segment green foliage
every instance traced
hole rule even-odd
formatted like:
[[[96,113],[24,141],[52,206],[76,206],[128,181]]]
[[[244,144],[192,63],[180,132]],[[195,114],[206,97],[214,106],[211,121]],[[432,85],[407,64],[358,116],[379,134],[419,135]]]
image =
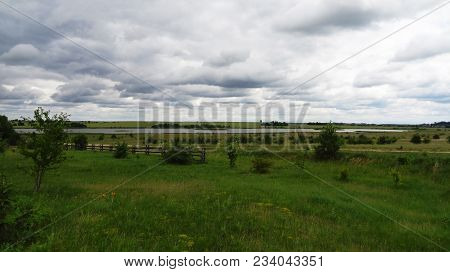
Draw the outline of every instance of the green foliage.
[[[390,170],[390,174],[392,178],[394,185],[395,186],[399,186],[401,182],[401,178],[400,173],[398,169],[393,168]]]
[[[4,153],[6,149],[6,145],[5,142],[0,140],[0,154]]]
[[[265,158],[259,157],[257,157],[252,160],[252,171],[256,173],[262,174],[269,173],[272,165],[272,162]]]
[[[115,149],[113,155],[114,158],[119,159],[123,159],[127,157],[128,155],[128,145],[124,142],[120,143],[118,143],[115,145]]]
[[[104,139],[104,134],[100,134],[102,135],[99,135],[98,139],[99,141],[103,141]]]
[[[427,144],[431,142],[430,138],[428,137],[430,136],[426,136],[425,138],[424,136],[423,143],[426,144]]]
[[[193,163],[193,155],[192,148],[190,147],[186,147],[174,146],[162,154],[163,158],[164,161],[170,164],[188,165]]]
[[[406,157],[398,157],[397,160],[398,164],[401,165],[407,165],[408,163],[408,158]]]
[[[434,134],[433,137],[433,139],[440,139],[440,138],[439,134]]]
[[[49,169],[55,167],[65,159],[64,152],[64,144],[67,140],[68,136],[65,130],[67,128],[68,120],[68,115],[64,113],[56,114],[51,116],[49,111],[45,111],[40,107],[34,111],[34,118],[30,120],[34,129],[36,129],[36,133],[31,134],[21,146],[20,148],[21,154],[27,158],[29,158],[33,161],[32,172],[35,184],[34,189],[36,192],[40,190],[41,183],[45,172]]]
[[[397,138],[395,137],[384,136],[380,136],[377,140],[377,144],[391,144],[396,142],[397,140]]]
[[[118,137],[114,134],[112,134],[111,137],[111,139],[116,139]]]
[[[32,200],[26,197],[19,197],[13,198],[12,193],[11,186],[4,175],[0,173],[0,248],[5,245],[7,246],[20,240],[27,236],[44,222],[46,215],[43,209],[33,203]],[[27,242],[26,240],[22,242]]]
[[[345,137],[347,144],[373,144],[373,140],[370,138],[362,134],[357,137],[353,136],[349,136]]]
[[[348,169],[344,169],[340,171],[339,180],[342,181],[346,182],[349,181],[349,176]]]
[[[72,139],[73,144],[75,145],[75,149],[78,150],[85,150],[87,146],[88,142],[88,138],[83,134],[79,134],[75,136]]]
[[[414,134],[411,139],[410,142],[416,144],[420,144],[422,141],[421,136],[418,134]]]
[[[232,168],[234,168],[236,164],[236,162],[238,155],[238,150],[237,143],[233,142],[229,144],[228,145],[226,149],[227,154],[229,162],[229,166]]]
[[[342,143],[338,135],[337,135],[335,126],[331,122],[325,126],[319,134],[318,139],[319,145],[315,149],[315,153],[317,158],[322,159],[333,159],[338,157],[338,153]]]
[[[447,142],[450,143],[450,136],[447,137]]]
[[[13,145],[17,145],[18,142],[20,138],[19,134],[15,132],[14,128],[13,130],[13,125],[9,122],[7,117],[5,116],[0,115],[0,142],[4,142],[6,144]]]

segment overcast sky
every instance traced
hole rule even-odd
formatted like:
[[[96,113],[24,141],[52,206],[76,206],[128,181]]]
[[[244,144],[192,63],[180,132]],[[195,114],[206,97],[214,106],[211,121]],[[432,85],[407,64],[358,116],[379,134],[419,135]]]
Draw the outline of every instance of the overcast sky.
[[[226,104],[235,103],[264,105],[268,102],[310,104],[305,121],[316,121],[395,123],[420,123],[450,120],[450,4],[294,91],[289,90],[441,4],[444,0],[372,1],[251,0],[244,1],[222,0],[171,1],[97,0],[84,1],[62,0],[0,0],[9,4],[32,18],[66,36],[69,40],[26,18],[0,3],[0,113],[13,118],[30,115],[33,109],[39,106],[55,111],[69,112],[72,120],[136,120],[138,102],[166,102],[197,105],[207,102]],[[71,40],[102,57],[97,57],[78,47]],[[226,119],[220,111],[217,119]]]

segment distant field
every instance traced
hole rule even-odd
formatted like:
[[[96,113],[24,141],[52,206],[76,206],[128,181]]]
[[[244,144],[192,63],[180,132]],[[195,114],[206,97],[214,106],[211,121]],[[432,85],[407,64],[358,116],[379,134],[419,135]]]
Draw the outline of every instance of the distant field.
[[[448,143],[447,138],[450,134],[450,130],[443,130],[430,129],[426,130],[389,133],[340,133],[341,136],[355,136],[364,135],[373,139],[374,144],[344,144],[343,150],[357,150],[393,151],[399,152],[404,151],[431,152],[450,152],[450,143]],[[143,145],[147,144],[160,146],[164,142],[168,143],[173,142],[176,137],[180,137],[181,144],[189,144],[189,137],[194,142],[198,142],[198,137],[205,137],[205,141],[214,137],[218,138],[218,144],[214,144],[208,143],[199,145],[212,149],[223,148],[229,137],[240,137],[243,135],[228,135],[218,134],[214,136],[206,133],[202,136],[190,134],[179,135],[169,134],[149,134],[145,135],[129,134],[106,135],[100,134],[86,134],[89,143],[96,144],[114,144],[120,142],[125,142],[131,145]],[[289,134],[276,134],[272,135],[272,139],[273,143],[265,146],[271,150],[300,150],[305,148],[309,144],[291,144],[289,136],[298,137],[298,133],[291,133]],[[410,142],[411,136],[416,133],[430,137],[430,143],[414,144]],[[390,144],[377,144],[376,141],[381,136],[386,136],[398,138],[397,142]],[[260,145],[256,143],[247,143],[242,146],[249,149],[257,149]],[[304,133],[304,137],[317,137],[317,133]],[[439,134],[439,139],[432,139],[435,134]],[[279,142],[280,137],[284,139],[283,143]],[[312,147],[316,144],[312,143],[308,147]],[[252,136],[256,138],[256,134]]]
[[[207,163],[183,166],[163,164],[158,156],[132,155],[127,159],[117,161],[109,152],[71,151],[60,169],[50,172],[46,175],[41,194],[32,194],[32,179],[24,170],[29,168],[30,162],[10,150],[0,158],[2,169],[13,184],[15,192],[31,197],[45,212],[46,222],[52,222],[95,198],[100,197],[85,207],[38,234],[30,242],[15,248],[15,250],[44,251],[439,251],[444,250],[358,202],[362,202],[445,248],[450,248],[450,155],[410,154],[348,153],[340,161],[324,162],[306,159],[305,168],[322,178],[328,185],[312,177],[283,159],[298,162],[297,153],[283,153],[281,158],[265,154],[240,154],[236,169],[230,169],[225,155],[220,151],[208,153]],[[250,171],[253,156],[262,156],[272,161],[273,165],[269,174],[258,174]],[[104,193],[148,168],[152,169],[110,193]],[[397,168],[401,176],[401,186],[395,186],[389,171]],[[345,168],[348,172],[349,181],[341,181],[338,177]],[[406,165],[399,165],[399,157],[405,157]]]

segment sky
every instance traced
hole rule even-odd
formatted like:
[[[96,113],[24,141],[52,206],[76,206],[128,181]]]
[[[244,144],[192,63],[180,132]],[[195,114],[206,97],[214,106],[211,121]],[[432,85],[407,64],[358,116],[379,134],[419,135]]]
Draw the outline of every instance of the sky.
[[[38,105],[54,112],[68,112],[73,120],[137,120],[139,104],[149,111],[168,109],[170,119],[179,108],[179,120],[198,120],[198,113],[187,114],[188,107],[195,112],[209,104],[202,121],[230,121],[225,109],[231,105],[237,106],[230,118],[234,121],[256,121],[263,120],[300,121],[287,113],[290,106],[307,109],[301,121],[310,122],[318,121],[416,124],[450,120],[450,4],[387,38],[383,38],[445,2],[432,0],[316,1],[292,0],[203,0],[183,1],[93,0],[89,1],[55,0],[28,1],[24,0],[0,0],[0,113],[11,118],[28,117]],[[271,113],[262,118],[256,114],[256,109],[265,109],[268,104],[282,109],[283,114]],[[335,65],[378,40],[382,41],[331,69]],[[241,109],[255,108],[254,115]],[[149,120],[158,118],[152,115]]]

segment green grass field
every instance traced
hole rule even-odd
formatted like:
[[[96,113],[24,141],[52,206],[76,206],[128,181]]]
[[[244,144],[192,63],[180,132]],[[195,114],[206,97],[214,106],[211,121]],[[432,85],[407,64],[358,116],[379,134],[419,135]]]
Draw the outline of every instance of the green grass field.
[[[446,154],[418,154],[348,153],[339,161],[324,162],[307,159],[304,166],[326,182],[320,181],[284,160],[296,161],[297,153],[282,153],[282,158],[272,155],[266,155],[274,164],[269,174],[258,174],[251,171],[252,154],[240,154],[236,169],[229,169],[226,154],[219,152],[208,153],[206,164],[180,165],[163,164],[157,155],[132,155],[122,160],[114,159],[109,152],[69,151],[67,159],[59,169],[50,171],[45,177],[41,193],[32,193],[32,178],[26,171],[31,165],[16,152],[10,150],[1,157],[1,169],[13,185],[14,193],[32,198],[42,212],[44,222],[34,229],[56,222],[27,241],[6,250],[47,251],[441,251],[450,248],[450,156]],[[395,187],[389,168],[397,168],[401,176],[401,184]],[[348,169],[349,181],[339,181],[340,171]],[[398,157],[407,157],[407,165],[398,165]]]

